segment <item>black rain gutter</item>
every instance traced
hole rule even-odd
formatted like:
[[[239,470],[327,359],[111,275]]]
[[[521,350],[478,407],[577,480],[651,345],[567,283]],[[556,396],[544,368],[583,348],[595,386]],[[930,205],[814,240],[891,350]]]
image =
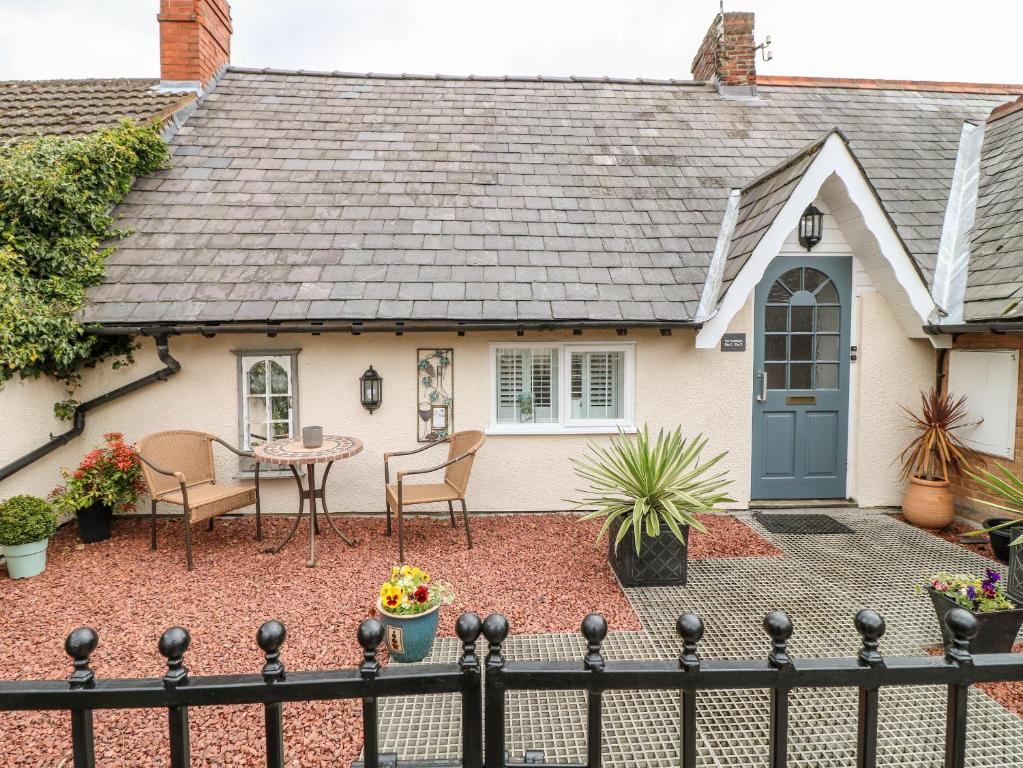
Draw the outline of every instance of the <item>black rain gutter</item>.
[[[343,333],[357,335],[363,333],[384,333],[429,332],[532,331],[612,329],[619,331],[630,329],[659,329],[663,331],[674,329],[701,329],[702,323],[694,321],[639,321],[635,320],[605,321],[419,321],[354,321],[244,322],[126,325],[107,325],[90,328],[89,332],[98,335],[145,335],[156,336],[198,334],[209,337],[219,334],[264,334],[273,336],[290,333]]]
[[[74,409],[72,429],[55,436],[51,434],[49,442],[26,454],[0,469],[0,482],[77,437],[84,431],[87,413],[92,410],[156,382],[165,380],[180,370],[181,365],[169,352],[167,334],[153,334],[156,345],[157,355],[165,367],[106,393],[81,403]]]
[[[1016,322],[979,322],[967,324],[945,325],[926,325],[922,327],[925,332],[932,335],[974,333],[1018,333],[1023,332],[1023,321]]]

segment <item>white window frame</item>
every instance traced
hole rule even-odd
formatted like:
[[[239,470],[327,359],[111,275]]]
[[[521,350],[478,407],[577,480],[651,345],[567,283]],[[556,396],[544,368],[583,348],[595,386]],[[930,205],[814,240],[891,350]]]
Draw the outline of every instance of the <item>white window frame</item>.
[[[490,368],[490,397],[489,401],[490,423],[486,433],[493,435],[540,434],[608,434],[623,431],[627,433],[635,433],[635,358],[636,342],[491,342],[489,346]],[[497,350],[510,348],[539,349],[556,349],[558,353],[559,397],[558,421],[546,424],[497,422],[498,367]],[[572,351],[607,352],[624,352],[623,417],[618,419],[572,419],[571,414],[571,379],[570,356]]]
[[[246,375],[248,368],[260,360],[273,361],[282,365],[288,373],[291,404],[289,423],[290,437],[295,438],[300,434],[298,372],[297,357],[301,349],[240,349],[232,350],[237,359],[237,375],[239,438],[238,442],[239,450],[250,451],[248,426],[249,422]],[[291,476],[286,467],[274,467],[264,464],[261,469],[261,476],[271,477],[276,474],[283,476]],[[254,473],[251,459],[240,457],[240,477],[251,477]],[[272,435],[267,439],[273,439]]]

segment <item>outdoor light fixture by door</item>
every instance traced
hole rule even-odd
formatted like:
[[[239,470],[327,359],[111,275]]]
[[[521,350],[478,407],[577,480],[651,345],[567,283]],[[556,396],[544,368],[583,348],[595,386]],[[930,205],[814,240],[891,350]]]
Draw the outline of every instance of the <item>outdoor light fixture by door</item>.
[[[805,210],[800,219],[798,241],[808,252],[822,240],[823,219],[823,214],[815,206],[811,204]]]
[[[381,405],[382,401],[382,379],[371,365],[360,378],[361,400],[361,404],[371,413]]]

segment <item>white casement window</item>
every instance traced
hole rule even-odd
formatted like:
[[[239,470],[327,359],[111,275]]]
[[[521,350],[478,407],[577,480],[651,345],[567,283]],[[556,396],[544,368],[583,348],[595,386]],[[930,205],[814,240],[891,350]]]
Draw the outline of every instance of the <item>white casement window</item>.
[[[490,433],[613,432],[620,428],[630,430],[634,428],[634,344],[566,343],[509,343],[491,345],[492,367],[492,416]]]
[[[238,351],[240,448],[248,451],[266,441],[294,437],[298,434],[297,369],[297,350],[273,350],[264,352],[258,351]],[[251,469],[251,461],[242,461],[243,472]]]

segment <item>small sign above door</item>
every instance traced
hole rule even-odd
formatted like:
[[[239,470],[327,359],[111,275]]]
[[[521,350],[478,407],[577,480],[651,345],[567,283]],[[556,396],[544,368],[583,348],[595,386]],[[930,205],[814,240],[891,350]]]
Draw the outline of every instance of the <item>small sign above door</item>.
[[[721,337],[720,350],[724,352],[742,352],[746,350],[746,333],[726,333]]]

